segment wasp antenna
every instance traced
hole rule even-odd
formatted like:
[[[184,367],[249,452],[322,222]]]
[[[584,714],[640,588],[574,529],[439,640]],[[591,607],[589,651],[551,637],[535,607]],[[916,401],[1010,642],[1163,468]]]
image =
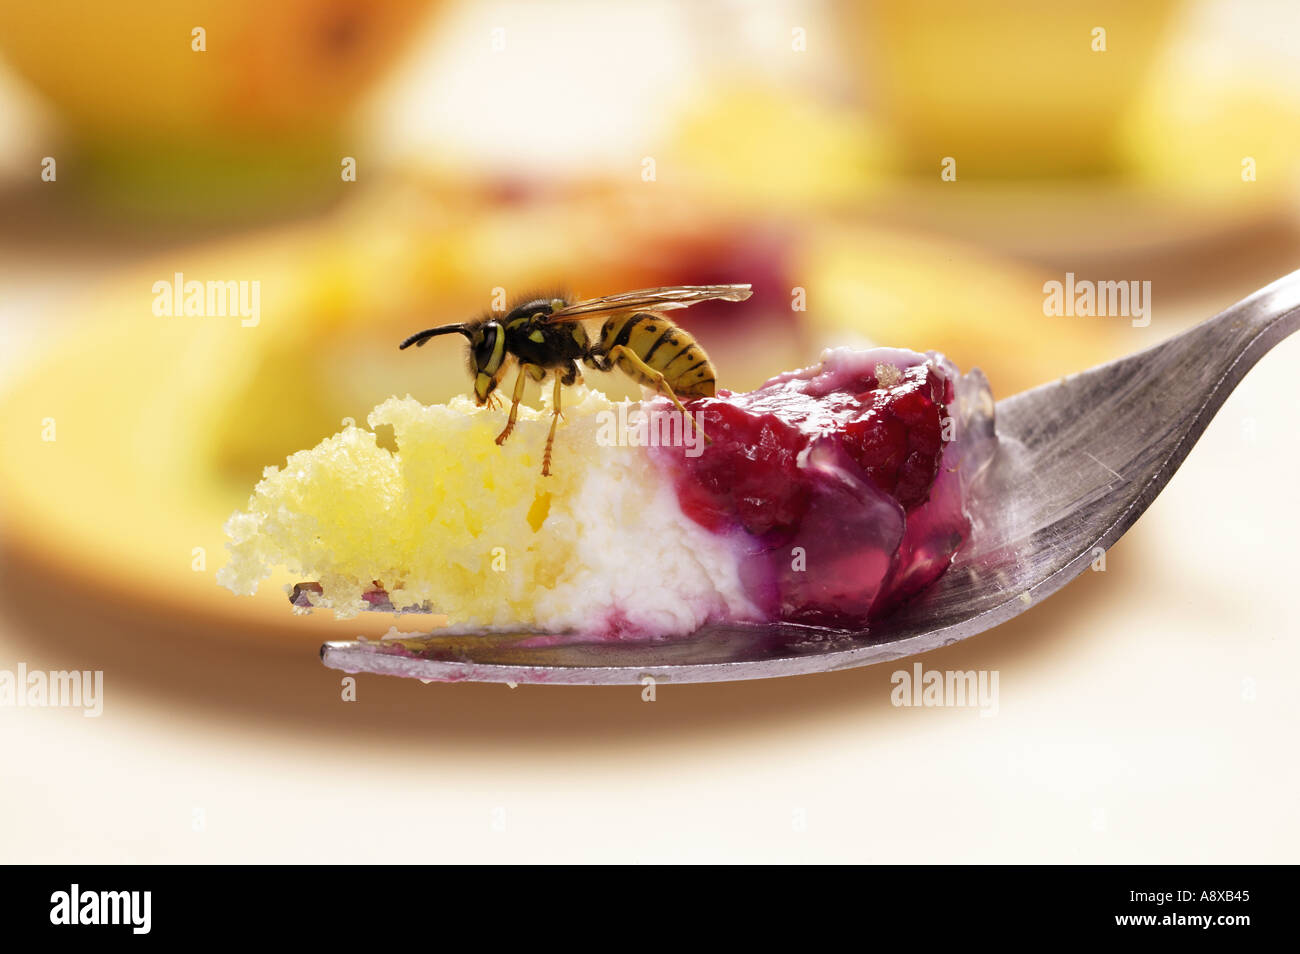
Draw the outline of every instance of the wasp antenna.
[[[471,334],[468,328],[462,324],[452,324],[425,330],[411,335],[399,345],[399,350],[403,350],[412,345],[422,346],[429,339],[436,336],[452,333],[460,333],[471,339]]]

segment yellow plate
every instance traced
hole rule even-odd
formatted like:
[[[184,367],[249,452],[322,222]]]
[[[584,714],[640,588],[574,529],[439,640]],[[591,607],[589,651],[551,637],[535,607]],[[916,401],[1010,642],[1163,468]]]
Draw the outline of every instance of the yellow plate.
[[[262,466],[283,463],[285,454],[335,431],[346,414],[362,422],[370,408],[393,392],[438,401],[466,386],[460,348],[423,349],[418,359],[393,347],[403,334],[485,305],[496,275],[511,274],[521,282],[543,274],[570,274],[603,293],[622,280],[617,258],[637,259],[636,242],[591,267],[579,240],[527,262],[522,254],[502,272],[496,263],[518,244],[501,241],[503,225],[527,236],[539,226],[528,210],[510,210],[499,220],[479,215],[417,232],[358,218],[185,253],[133,270],[86,302],[78,323],[11,390],[0,407],[0,487],[6,538],[18,554],[66,580],[72,600],[87,591],[109,592],[143,610],[222,624],[230,636],[310,645],[322,639],[382,633],[396,621],[388,615],[338,622],[319,612],[309,619],[293,616],[275,578],[254,598],[236,597],[215,584],[214,573],[225,560],[223,522],[245,503]],[[813,360],[823,344],[851,333],[917,349],[946,348],[963,364],[983,363],[1001,394],[1085,365],[1112,349],[1093,322],[1058,323],[1028,348],[1015,349],[1017,334],[1043,325],[1036,276],[956,245],[845,226],[797,225],[788,275],[805,276],[810,310],[731,331],[716,325],[708,346],[740,379],[756,381],[801,361]],[[187,279],[259,280],[261,321],[246,328],[238,317],[155,316],[153,283],[171,279],[180,261]],[[593,236],[605,227],[593,216]]]

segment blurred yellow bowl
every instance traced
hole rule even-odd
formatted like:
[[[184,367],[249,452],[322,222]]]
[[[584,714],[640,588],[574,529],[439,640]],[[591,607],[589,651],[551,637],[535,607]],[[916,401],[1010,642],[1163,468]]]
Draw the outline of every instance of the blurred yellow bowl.
[[[60,166],[76,164],[75,171],[60,177],[112,206],[173,215],[232,215],[301,203],[299,196],[336,194],[343,132],[359,102],[413,36],[432,0],[207,0],[183,4],[160,0],[136,0],[107,4],[44,0],[39,3],[0,4],[0,54],[51,103],[73,137],[71,146],[59,152]],[[203,52],[193,49],[195,29],[203,29]]]
[[[1044,3],[1039,0],[995,0],[978,4],[942,0],[871,0],[843,3],[851,51],[857,62],[865,95],[877,107],[900,144],[907,170],[937,176],[942,157],[955,157],[963,177],[1044,176],[1111,171],[1116,161],[1116,134],[1125,112],[1156,59],[1167,26],[1179,0],[1102,0]],[[1094,51],[1094,30],[1104,30],[1105,51]]]
[[[84,3],[79,0],[44,0],[35,4],[0,4],[0,53],[44,94],[75,129],[114,136],[275,137],[334,130],[401,50],[430,0],[279,0],[273,4],[246,0],[206,0],[183,4],[160,0],[130,0],[109,4]],[[192,30],[206,30],[204,53],[192,49]]]

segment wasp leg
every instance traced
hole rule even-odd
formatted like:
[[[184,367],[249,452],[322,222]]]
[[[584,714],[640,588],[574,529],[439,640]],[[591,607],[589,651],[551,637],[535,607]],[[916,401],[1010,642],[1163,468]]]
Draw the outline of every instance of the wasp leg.
[[[512,397],[512,404],[506,425],[502,432],[498,435],[495,441],[498,445],[503,444],[513,431],[517,418],[519,405],[523,396],[527,375],[528,365],[521,364],[517,376]]]
[[[626,359],[631,366],[646,378],[654,382],[654,387],[657,392],[671,400],[684,418],[690,422],[694,430],[702,436],[707,443],[712,443],[700,426],[682,404],[661,372],[654,370],[630,349],[622,345],[616,345],[609,352],[615,363],[621,358]]]
[[[561,417],[561,397],[564,384],[562,376],[556,373],[555,378],[553,397],[553,417],[546,444],[543,461],[542,476],[550,476],[550,468],[553,446],[557,425]]]
[[[568,368],[563,375],[563,384],[566,386],[571,386],[575,384],[582,383],[583,379],[579,368],[576,362],[571,361]]]
[[[556,371],[557,383],[561,384],[566,387],[581,383],[583,379],[576,363],[571,361],[568,368],[562,376]],[[564,415],[559,409],[558,390],[555,404],[556,412],[561,420],[567,420]]]

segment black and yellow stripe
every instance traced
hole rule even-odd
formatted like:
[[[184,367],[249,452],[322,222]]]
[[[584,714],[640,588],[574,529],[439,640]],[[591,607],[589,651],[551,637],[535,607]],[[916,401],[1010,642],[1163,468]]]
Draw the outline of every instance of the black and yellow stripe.
[[[713,396],[716,390],[716,381],[712,365],[703,349],[689,334],[660,315],[641,312],[630,315],[617,315],[607,320],[602,328],[598,350],[606,355],[621,345],[640,358],[645,365],[663,375],[664,382],[679,396],[687,398]],[[626,358],[619,357],[614,360],[620,370],[647,387],[655,388],[658,384]]]

